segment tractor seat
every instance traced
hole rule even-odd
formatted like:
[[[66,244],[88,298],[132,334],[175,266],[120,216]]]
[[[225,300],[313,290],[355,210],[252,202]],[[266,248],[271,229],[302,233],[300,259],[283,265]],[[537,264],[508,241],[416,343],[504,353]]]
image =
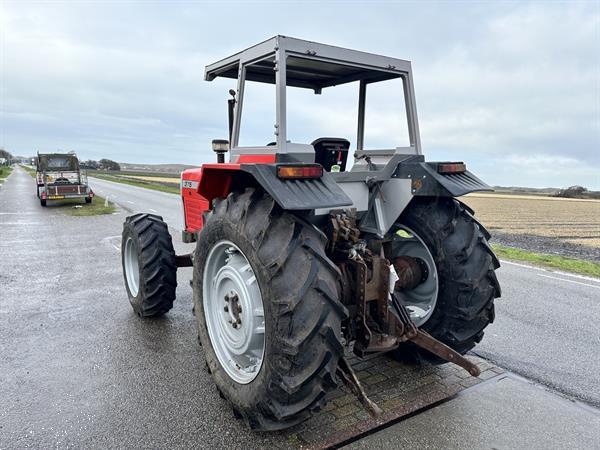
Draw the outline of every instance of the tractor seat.
[[[321,137],[311,143],[315,150],[315,162],[321,164],[326,171],[330,172],[333,166],[338,166],[340,170],[333,170],[336,171],[343,172],[345,171],[350,143],[347,139],[341,138]]]

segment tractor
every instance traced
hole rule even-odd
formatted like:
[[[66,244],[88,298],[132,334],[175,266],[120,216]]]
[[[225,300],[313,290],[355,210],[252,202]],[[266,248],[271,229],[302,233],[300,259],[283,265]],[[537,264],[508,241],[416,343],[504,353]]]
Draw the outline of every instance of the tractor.
[[[167,224],[156,214],[134,214],[125,220],[122,237],[122,264],[127,293],[132,307],[140,317],[158,316],[170,310],[176,297],[177,267],[193,267],[192,289],[198,337],[208,369],[221,395],[231,403],[235,414],[256,430],[278,430],[297,424],[325,406],[329,393],[343,381],[373,416],[382,410],[367,396],[347,359],[352,353],[359,357],[386,352],[393,358],[457,364],[474,376],[480,375],[478,367],[463,355],[482,340],[485,327],[494,320],[494,301],[501,293],[495,271],[500,265],[489,244],[490,234],[457,197],[476,191],[492,190],[458,161],[426,162],[422,154],[411,66],[408,61],[282,36],[277,36],[205,67],[205,80],[232,79],[236,84],[228,100],[229,138],[212,141],[217,161],[181,173],[181,193],[185,223],[182,238],[185,243],[196,243],[194,252],[176,256]],[[312,90],[316,95],[345,86],[356,93],[356,141],[349,161],[351,136],[317,137],[309,142],[292,142],[286,117],[291,110],[290,92]],[[259,85],[274,89],[274,134],[260,145],[246,146],[240,141],[246,90]],[[389,117],[400,117],[407,136],[404,145],[367,145],[368,124],[381,128]],[[394,96],[399,99],[389,114],[378,114],[377,100]],[[383,97],[375,95],[379,84],[385,85]],[[383,137],[395,137],[396,128],[387,130]],[[330,120],[331,126],[344,120]]]

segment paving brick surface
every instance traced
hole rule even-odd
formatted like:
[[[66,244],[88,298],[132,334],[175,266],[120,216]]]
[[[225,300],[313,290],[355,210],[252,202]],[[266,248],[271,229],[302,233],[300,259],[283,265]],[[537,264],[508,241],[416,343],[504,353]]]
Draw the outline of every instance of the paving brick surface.
[[[329,402],[323,409],[308,420],[290,429],[278,433],[278,448],[324,448],[341,443],[353,437],[439,401],[443,400],[483,381],[503,373],[503,370],[482,359],[472,356],[467,357],[476,363],[482,372],[479,378],[472,377],[462,368],[449,364],[438,366],[423,365],[419,367],[404,365],[383,355],[364,359],[350,358],[350,362],[369,397],[384,411],[379,417],[373,418],[364,409],[353,394],[344,385],[329,395]]]

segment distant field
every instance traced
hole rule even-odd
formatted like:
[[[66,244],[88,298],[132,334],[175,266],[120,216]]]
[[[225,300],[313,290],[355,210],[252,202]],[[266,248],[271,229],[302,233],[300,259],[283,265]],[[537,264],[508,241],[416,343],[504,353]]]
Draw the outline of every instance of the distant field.
[[[176,176],[184,170],[186,169],[198,167],[199,166],[184,164],[151,164],[129,163],[119,163],[122,171],[150,173],[173,174]]]
[[[157,178],[165,178],[171,181],[175,180],[179,180],[181,174],[177,173],[156,172],[138,171],[127,171],[123,170],[119,171],[92,170],[91,170],[87,170],[88,174],[93,175],[101,174],[115,176],[142,177],[146,177],[153,180]]]
[[[460,198],[467,204],[474,209],[478,218],[490,231],[494,230],[514,234],[525,234],[556,238],[572,243],[600,248],[600,200],[578,199],[568,199],[527,195],[497,194],[476,193]]]
[[[137,179],[141,180],[159,182],[167,183],[172,184],[179,185],[180,181],[180,179],[179,178],[160,176],[150,176],[146,175],[142,176],[138,175],[127,175],[127,178]]]

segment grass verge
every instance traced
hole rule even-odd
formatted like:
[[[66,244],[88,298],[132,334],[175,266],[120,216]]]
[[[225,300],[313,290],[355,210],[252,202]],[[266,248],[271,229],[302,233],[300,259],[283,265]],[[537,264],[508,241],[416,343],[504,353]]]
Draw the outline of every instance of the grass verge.
[[[66,212],[72,216],[90,216],[112,214],[118,210],[112,202],[106,203],[105,198],[95,195],[91,204],[82,203],[82,199],[74,199],[73,202],[68,201],[66,201],[59,206],[70,207]],[[75,208],[73,203],[82,206],[79,208]]]
[[[492,247],[499,258],[503,258],[509,260],[527,262],[537,265],[549,268],[558,269],[563,271],[598,277],[600,278],[600,264],[589,261],[555,255],[543,254],[531,252],[524,250],[496,245],[492,245]]]
[[[4,166],[0,166],[0,179],[4,179],[8,177],[12,171],[12,168]]]
[[[36,174],[36,173],[35,169],[33,169],[27,166],[23,165],[19,166],[24,169],[32,178],[35,178]]]
[[[180,192],[179,186],[170,186],[162,184],[143,181],[136,181],[116,176],[96,173],[96,174],[90,176],[105,180],[144,188],[168,193],[179,194]]]

